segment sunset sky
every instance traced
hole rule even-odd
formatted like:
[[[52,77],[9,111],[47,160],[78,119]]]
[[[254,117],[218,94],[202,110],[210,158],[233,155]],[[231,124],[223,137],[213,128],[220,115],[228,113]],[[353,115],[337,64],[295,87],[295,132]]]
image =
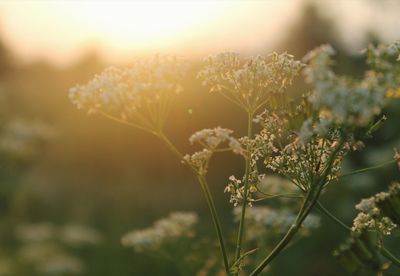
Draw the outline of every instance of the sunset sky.
[[[288,24],[294,22],[299,13],[304,0],[218,1],[40,1],[1,1],[0,6],[0,30],[6,44],[24,61],[31,61],[42,57],[61,66],[73,62],[88,51],[95,49],[106,59],[122,59],[136,54],[162,52],[184,53],[186,55],[203,55],[214,51],[231,50],[246,52],[255,52],[270,47],[285,34]],[[341,19],[337,23],[345,41],[350,46],[355,47],[362,38],[364,29],[379,29],[384,39],[393,40],[400,38],[400,21],[394,12],[382,13],[373,12],[377,8],[364,3],[373,1],[354,0],[338,1],[317,1],[327,16],[336,17],[339,13]]]

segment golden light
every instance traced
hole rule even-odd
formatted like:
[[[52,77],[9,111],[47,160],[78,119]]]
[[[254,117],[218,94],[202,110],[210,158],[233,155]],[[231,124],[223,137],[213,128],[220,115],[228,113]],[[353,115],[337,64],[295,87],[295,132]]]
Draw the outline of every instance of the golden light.
[[[87,2],[81,2],[77,5],[69,5],[62,11],[66,16],[74,14],[74,23],[78,29],[83,26],[86,33],[99,38],[104,38],[108,42],[112,42],[127,44],[134,44],[135,48],[150,47],[154,44],[168,44],[186,34],[189,30],[194,33],[201,24],[217,15],[230,5],[226,2],[208,2],[184,1],[174,2],[164,1],[160,2],[156,1],[138,2],[134,1],[119,2],[116,4],[112,2],[89,1]]]
[[[263,49],[271,38],[277,38],[289,14],[293,13],[298,5],[287,5],[288,1],[171,1],[17,1],[5,0],[0,2],[1,30],[7,44],[25,60],[34,60],[38,58],[44,58],[60,64],[66,64],[77,59],[88,50],[97,50],[105,57],[111,59],[125,59],[138,54],[160,52],[183,52],[185,56],[195,53],[202,55],[213,51],[253,49],[259,47]]]

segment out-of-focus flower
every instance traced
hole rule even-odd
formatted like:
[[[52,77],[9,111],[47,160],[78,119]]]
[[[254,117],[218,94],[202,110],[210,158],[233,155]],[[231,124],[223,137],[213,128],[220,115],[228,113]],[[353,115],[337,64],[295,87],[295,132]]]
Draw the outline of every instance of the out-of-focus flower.
[[[134,230],[124,235],[121,240],[122,244],[127,247],[131,247],[136,251],[140,252],[157,250],[165,244],[173,242],[180,238],[191,238],[194,234],[194,225],[198,223],[198,218],[195,213],[187,212],[173,212],[167,217],[156,221],[152,227],[141,230]]]
[[[278,234],[286,232],[289,227],[293,224],[296,218],[296,214],[288,208],[274,209],[264,206],[255,206],[247,209],[246,214],[246,239],[251,240],[259,240],[273,233]],[[320,223],[320,217],[310,214],[303,223],[301,230],[303,234],[307,234],[309,230],[319,227]],[[240,208],[234,208],[233,212],[236,220],[240,220],[241,212]]]
[[[82,273],[84,269],[84,265],[79,259],[72,256],[64,252],[62,248],[52,243],[34,243],[32,244],[27,244],[20,250],[19,255],[23,261],[31,264],[34,268],[36,272],[42,275],[65,275],[78,274]]]
[[[283,194],[294,193],[299,192],[299,190],[293,183],[286,179],[282,177],[275,175],[268,175],[260,177],[260,181],[258,184],[258,190],[263,194],[274,195]]]
[[[179,57],[155,55],[154,58],[138,60],[129,68],[122,69],[113,67],[108,68],[84,85],[78,85],[70,89],[69,96],[71,100],[77,108],[86,110],[90,113],[101,113],[107,116],[111,116],[119,120],[126,121],[140,128],[153,131],[159,130],[162,126],[169,110],[172,101],[175,95],[183,90],[181,82],[185,71],[185,67],[183,62]]]
[[[64,254],[54,255],[50,256],[46,261],[38,265],[37,266],[36,270],[43,275],[71,275],[82,274],[84,271],[84,266],[81,260],[73,256]]]
[[[94,229],[83,225],[77,224],[68,224],[63,226],[60,233],[61,239],[66,244],[73,246],[90,245],[94,245],[99,243],[102,241],[102,237],[100,233]]]
[[[0,276],[9,276],[16,275],[17,268],[17,264],[14,259],[13,261],[11,258],[4,257],[0,257]]]
[[[315,109],[320,111],[324,118],[335,123],[353,126],[366,126],[381,110],[384,104],[386,88],[380,84],[378,77],[374,72],[368,72],[362,81],[355,81],[335,74],[330,67],[333,62],[331,58],[334,54],[334,50],[328,45],[322,45],[306,55],[304,59],[309,64],[304,71],[306,81],[313,86],[314,90],[309,99]]]
[[[18,226],[15,233],[18,240],[25,243],[39,243],[46,242],[52,240],[56,238],[56,228],[53,224],[46,222],[42,223],[30,224],[23,224]]]
[[[54,135],[54,131],[47,125],[39,121],[25,121],[20,119],[16,119],[8,122],[3,126],[0,135],[0,150],[1,154],[6,156],[10,159],[25,160],[31,159],[37,155],[42,144],[52,137]]]

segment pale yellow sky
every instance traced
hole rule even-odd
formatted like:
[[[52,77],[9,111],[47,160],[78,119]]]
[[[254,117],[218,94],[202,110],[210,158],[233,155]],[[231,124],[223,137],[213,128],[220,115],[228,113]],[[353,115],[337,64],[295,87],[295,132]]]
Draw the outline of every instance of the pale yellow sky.
[[[2,0],[0,4],[0,29],[6,44],[24,61],[30,61],[42,58],[61,65],[65,65],[75,61],[89,49],[97,49],[104,58],[111,60],[117,60],[143,53],[165,52],[186,55],[205,55],[211,52],[230,50],[245,52],[260,51],[271,46],[276,41],[284,36],[288,24],[293,22],[298,15],[304,0],[294,0],[222,1],[182,1],[79,1],[75,0],[65,1],[42,1]],[[340,17],[338,27],[346,31],[342,32],[344,40],[352,47],[362,36],[362,28],[379,28],[388,39],[396,39],[400,29],[398,16],[385,13],[378,14],[374,8],[363,5],[366,0],[325,0],[316,0],[328,16]]]

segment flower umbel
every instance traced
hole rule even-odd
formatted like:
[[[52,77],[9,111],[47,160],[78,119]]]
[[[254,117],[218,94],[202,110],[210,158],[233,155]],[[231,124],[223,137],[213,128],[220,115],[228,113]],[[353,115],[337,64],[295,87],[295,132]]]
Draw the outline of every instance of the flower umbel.
[[[149,59],[137,60],[131,67],[122,69],[114,67],[107,68],[93,79],[84,85],[78,85],[70,89],[69,96],[78,109],[82,109],[86,110],[90,113],[98,113],[131,123],[137,127],[147,130],[156,131],[162,128],[172,101],[175,95],[183,90],[181,82],[185,71],[185,67],[181,59],[177,57],[157,55]]]
[[[273,53],[270,57],[258,56],[242,59],[237,53],[229,52],[225,52],[205,59],[205,65],[203,70],[199,72],[198,78],[202,80],[203,85],[210,87],[210,91],[219,93],[245,110],[252,113],[268,103],[275,108],[280,104],[283,98],[282,93],[292,84],[293,80],[299,73],[303,65],[300,61],[294,60],[293,56],[286,53],[282,54]]]

